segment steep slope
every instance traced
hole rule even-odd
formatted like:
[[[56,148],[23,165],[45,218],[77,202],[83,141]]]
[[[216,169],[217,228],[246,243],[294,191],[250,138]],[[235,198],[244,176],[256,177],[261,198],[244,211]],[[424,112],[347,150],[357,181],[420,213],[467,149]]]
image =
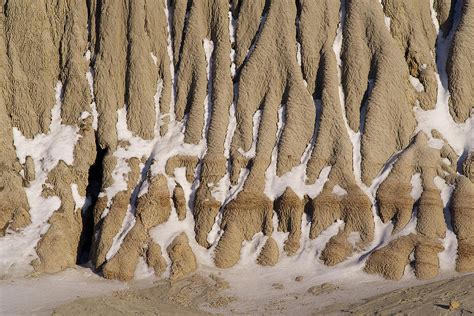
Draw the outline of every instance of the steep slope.
[[[469,0],[405,1],[377,0],[160,0],[156,1],[106,0],[34,2],[7,0],[2,7],[0,37],[0,273],[55,272],[88,262],[107,278],[131,280],[140,268],[178,280],[202,266],[226,268],[256,264],[278,267],[281,260],[305,260],[329,266],[366,262],[365,271],[400,280],[412,260],[416,277],[428,279],[449,268],[463,272],[474,271],[473,155],[474,149],[472,66],[470,61],[474,4]]]

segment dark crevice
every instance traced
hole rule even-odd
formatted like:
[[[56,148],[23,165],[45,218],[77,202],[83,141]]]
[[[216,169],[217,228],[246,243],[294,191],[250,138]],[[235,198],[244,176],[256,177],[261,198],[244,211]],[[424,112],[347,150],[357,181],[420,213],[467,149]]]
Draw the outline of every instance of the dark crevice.
[[[101,0],[97,0],[95,9],[91,5],[87,6],[90,11],[90,21],[91,23],[94,18],[94,30],[89,31],[90,41],[92,40],[92,31],[96,32],[95,33],[95,40],[94,38],[95,43],[93,43],[94,47],[94,55],[95,57],[98,52],[100,52],[100,40],[101,20],[102,6],[102,2]],[[89,24],[92,29],[92,26],[90,22]],[[92,18],[92,14],[93,12],[94,16]],[[90,0],[87,2],[91,1],[93,0]],[[92,47],[92,42],[91,45]]]
[[[317,71],[315,81],[315,87],[313,97],[315,99],[322,99],[322,95],[324,86],[325,66],[326,62],[326,58],[325,52],[320,55],[320,60]]]
[[[87,36],[88,43],[91,43],[92,37],[91,31],[92,29],[92,24],[91,26],[92,18],[92,6],[91,1],[93,0],[88,0],[86,1],[87,13],[87,18],[88,18],[87,22],[87,26],[88,38]]]
[[[447,20],[439,26],[442,32],[444,38],[448,36],[454,24],[454,14],[455,8],[457,1],[455,0],[453,0],[451,3],[450,9]]]
[[[300,22],[302,11],[302,5],[300,0],[296,0],[296,5],[297,11],[296,15],[295,24],[296,31],[295,35],[297,46],[297,55],[298,53],[298,49],[300,54],[300,58],[302,57],[301,30],[301,20]],[[301,60],[301,65],[298,66],[302,72],[304,78],[304,72],[302,68],[303,65]]]
[[[303,5],[302,7],[302,1],[300,0],[295,0],[295,4],[297,9],[297,17],[298,21],[300,16],[301,16],[302,9]]]
[[[236,74],[234,78],[234,82],[238,82],[240,79],[240,74],[242,69],[247,62],[251,55],[254,49],[262,31],[270,8],[270,0],[266,0],[265,3],[260,20],[259,26],[257,32],[253,38],[252,41],[245,58],[241,65],[238,66],[236,70]]]
[[[367,87],[366,89],[360,105],[359,122],[359,130],[361,134],[363,134],[365,129],[366,114],[368,109],[368,105],[369,99],[372,93],[372,91],[375,85],[375,81],[377,70],[377,66],[376,62],[373,57],[372,61],[371,59],[371,64],[367,80]]]
[[[243,0],[234,0],[234,1],[230,1],[231,3],[232,17],[235,19],[237,19],[240,13],[241,8]]]
[[[326,57],[324,53],[321,53],[319,62],[318,69],[315,80],[315,87],[314,92],[312,96],[315,107],[315,115],[316,113],[315,119],[311,141],[311,148],[310,152],[312,153],[318,137],[321,121],[323,111],[322,102],[322,94],[324,79],[325,72],[324,72],[326,60]]]
[[[140,178],[138,184],[136,184],[132,192],[130,197],[130,201],[131,213],[136,216],[136,209],[138,198],[138,196],[146,180],[149,178],[150,168],[154,160],[153,155],[150,155],[147,159],[145,163],[145,166],[142,168]]]
[[[103,161],[108,149],[101,149],[98,141],[99,137],[96,133],[95,137],[96,141],[96,159],[93,165],[90,166],[88,174],[88,182],[86,190],[86,200],[82,210],[82,229],[78,246],[77,251],[76,263],[80,265],[84,265],[88,263],[90,259],[91,249],[95,230],[94,223],[94,208],[96,203],[102,186],[103,178]],[[94,73],[95,54],[100,48],[100,41],[98,40],[100,31],[100,17],[102,3],[101,0],[86,0],[87,12],[87,32],[88,48],[92,55],[89,64],[90,72]],[[96,96],[91,95],[93,102]],[[95,32],[95,39],[93,39],[93,32]]]
[[[184,24],[181,36],[181,41],[180,46],[179,48],[173,47],[173,50],[179,49],[178,59],[175,63],[176,67],[175,71],[176,73],[179,69],[180,64],[181,60],[181,56],[182,56],[185,39],[187,32],[189,21],[189,15],[191,10],[192,4],[192,0],[188,0],[186,9],[185,18]],[[172,38],[176,37],[174,36],[176,31],[173,24],[171,24],[171,28]],[[173,6],[173,15],[174,13],[175,8]],[[172,39],[172,44],[173,46],[174,42]]]
[[[300,22],[302,11],[302,5],[300,0],[296,0],[295,3],[297,11],[296,14],[295,27],[296,25],[296,39],[297,43],[301,44],[301,31]]]
[[[3,9],[3,13],[6,17],[6,13],[8,9],[8,4],[9,0],[4,0]]]
[[[125,93],[124,97],[127,113],[130,108],[130,88],[129,90],[130,84],[130,78],[132,70],[131,63],[131,50],[132,46],[131,29],[133,21],[132,20],[132,1],[128,2],[127,21],[127,32],[126,37],[127,41],[126,46],[127,44],[126,55],[126,63],[125,86]]]
[[[309,196],[305,195],[304,202],[304,214],[303,214],[306,218],[307,223],[311,222],[314,214],[315,209],[314,208],[314,203],[313,205],[312,200]]]
[[[464,173],[463,169],[465,161],[468,159],[469,155],[469,151],[466,149],[465,149],[459,158],[457,164],[456,168],[458,173],[460,174],[464,174],[467,177],[469,177],[469,175]]]
[[[86,189],[86,202],[82,211],[82,230],[77,252],[77,264],[86,264],[89,260],[94,231],[94,219],[93,212],[102,186],[103,172],[103,161],[108,149],[101,149],[98,143],[96,143],[97,152],[94,164],[89,168],[88,179],[88,185]]]
[[[193,77],[190,87],[189,86],[189,91],[186,97],[186,105],[184,113],[186,116],[191,111],[194,97],[195,97],[194,93],[196,90],[197,84],[196,80],[193,75]]]

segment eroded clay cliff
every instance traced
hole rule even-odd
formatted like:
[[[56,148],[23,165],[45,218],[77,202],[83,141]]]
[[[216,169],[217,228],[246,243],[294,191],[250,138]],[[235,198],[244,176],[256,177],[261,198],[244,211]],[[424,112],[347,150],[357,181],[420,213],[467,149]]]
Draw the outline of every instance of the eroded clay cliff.
[[[473,112],[474,98],[472,54],[473,48],[474,3],[470,0],[402,1],[378,0],[144,0],[32,1],[6,0],[0,9],[0,250],[5,259],[0,268],[2,275],[30,265],[38,272],[55,272],[89,261],[104,277],[130,281],[140,266],[152,268],[156,275],[178,279],[207,264],[227,269],[241,262],[246,245],[255,244],[255,264],[278,267],[279,260],[306,252],[306,239],[323,243],[312,260],[332,267],[348,260],[365,260],[365,271],[400,280],[411,261],[417,278],[434,278],[444,267],[443,254],[455,247],[454,265],[459,272],[474,270]],[[22,247],[27,255],[18,259],[11,247]]]

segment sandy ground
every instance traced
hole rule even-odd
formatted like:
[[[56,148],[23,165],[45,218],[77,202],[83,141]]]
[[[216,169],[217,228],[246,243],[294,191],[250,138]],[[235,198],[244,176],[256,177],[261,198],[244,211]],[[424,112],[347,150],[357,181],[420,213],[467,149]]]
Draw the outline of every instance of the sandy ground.
[[[322,278],[312,278],[308,276],[295,277],[287,273],[279,279],[263,281],[260,275],[238,281],[235,275],[223,277],[224,273],[217,271],[202,271],[198,274],[173,283],[163,280],[140,280],[127,283],[105,280],[84,268],[76,268],[54,275],[0,280],[0,315],[114,315],[129,314],[152,315],[198,315],[207,313],[270,315],[295,313],[299,315],[330,314],[338,315],[351,313],[362,314],[394,314],[400,312],[404,314],[457,314],[469,315],[474,313],[474,274],[464,275],[445,275],[434,282],[420,282],[411,277],[398,282],[392,282],[364,275],[354,275],[349,279],[342,277],[338,280],[322,282]],[[451,300],[457,300],[462,304],[459,309],[452,311],[448,308]],[[249,283],[250,278],[257,282]]]
[[[411,315],[474,315],[474,274],[464,276],[451,278],[445,280],[418,286],[400,289],[368,298],[360,302],[353,304],[334,304],[315,311],[316,314],[373,314],[392,315],[396,314]],[[461,305],[454,307],[457,301]]]

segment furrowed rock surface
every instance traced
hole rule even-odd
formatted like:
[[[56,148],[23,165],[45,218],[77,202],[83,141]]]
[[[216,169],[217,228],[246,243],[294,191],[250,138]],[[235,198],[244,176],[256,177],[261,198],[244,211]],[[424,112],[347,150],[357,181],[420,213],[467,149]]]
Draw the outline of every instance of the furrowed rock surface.
[[[398,42],[402,52],[408,65],[412,84],[416,82],[415,77],[422,84],[415,87],[416,96],[421,107],[426,110],[433,109],[436,103],[437,90],[436,69],[435,59],[436,57],[435,45],[436,41],[436,31],[432,21],[430,3],[425,1],[382,1],[382,3],[385,15],[390,19],[389,27],[392,35]]]
[[[459,177],[457,180],[456,188],[453,195],[452,210],[453,215],[452,220],[453,228],[457,236],[458,242],[458,256],[456,262],[456,270],[460,272],[470,272],[474,271],[474,266],[473,262],[474,254],[474,232],[473,228],[474,216],[474,209],[473,205],[474,201],[474,184],[465,177]]]
[[[403,59],[402,50],[396,49],[397,43],[385,25],[384,14],[380,5],[374,5],[375,1],[355,1],[350,0],[346,2],[342,53],[341,57],[343,62],[342,80],[345,96],[345,105],[349,127],[354,131],[361,133],[361,163],[362,181],[369,186],[389,158],[397,151],[402,149],[408,144],[416,123],[411,107],[411,88],[409,87],[407,63]],[[402,5],[397,3],[397,8]]]
[[[410,265],[419,279],[432,278],[448,268],[471,273],[474,268],[473,198],[474,97],[472,53],[474,49],[474,4],[472,0],[257,0],[143,0],[33,1],[8,0],[0,7],[0,258],[0,276],[13,273],[56,272],[90,261],[95,271],[107,278],[129,281],[143,270],[175,281],[205,266],[224,268],[259,264],[270,270],[303,260],[312,260],[310,267],[363,264],[365,271],[398,280]],[[14,250],[21,248],[24,253],[20,258]]]
[[[472,34],[474,33],[474,9],[472,1],[464,1],[462,7],[460,22],[454,35],[453,42],[450,51],[450,57],[447,66],[447,70],[449,78],[449,90],[451,97],[449,102],[450,112],[456,122],[463,122],[472,116],[472,110],[474,107],[474,96],[473,81],[474,75],[472,67],[472,60],[473,54],[472,50],[473,40]]]
[[[437,276],[439,267],[438,252],[445,250],[440,240],[446,237],[446,226],[443,203],[440,190],[435,183],[435,177],[442,178],[451,183],[455,174],[454,168],[458,158],[449,145],[444,145],[438,150],[430,147],[427,135],[420,131],[412,141],[411,145],[403,152],[395,163],[389,175],[381,184],[377,193],[377,199],[380,215],[383,222],[393,221],[393,234],[403,231],[412,218],[413,210],[416,210],[416,225],[415,229],[416,235],[412,235],[412,248],[406,255],[410,255],[414,250],[415,260],[415,275],[422,280]],[[401,279],[406,261],[394,260],[390,269],[384,266],[386,262],[381,262],[377,258],[379,252],[384,254],[394,251],[400,251],[396,247],[401,244],[408,244],[405,242],[389,244],[373,253],[374,259],[368,259],[366,271],[378,272],[389,278]],[[412,179],[417,171],[420,177],[422,191],[420,196],[416,197],[417,201],[412,197]],[[438,137],[437,132],[432,133]]]

